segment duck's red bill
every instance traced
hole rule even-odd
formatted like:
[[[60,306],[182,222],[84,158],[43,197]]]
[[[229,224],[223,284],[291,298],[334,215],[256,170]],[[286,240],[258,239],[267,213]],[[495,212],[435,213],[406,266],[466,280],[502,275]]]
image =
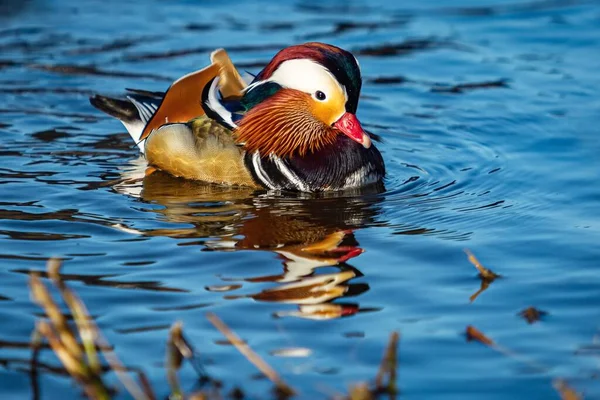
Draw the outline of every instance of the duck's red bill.
[[[359,121],[354,114],[346,112],[340,119],[333,124],[333,127],[337,129],[353,140],[361,144],[366,148],[369,148],[371,145],[371,141],[369,136],[363,129]]]

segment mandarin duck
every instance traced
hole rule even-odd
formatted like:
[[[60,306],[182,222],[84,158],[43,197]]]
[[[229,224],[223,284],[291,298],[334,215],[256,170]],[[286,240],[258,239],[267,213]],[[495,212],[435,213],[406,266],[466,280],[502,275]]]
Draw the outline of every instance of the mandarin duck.
[[[246,84],[223,49],[211,53],[211,65],[176,80],[165,93],[128,89],[127,101],[98,95],[90,98],[91,105],[121,120],[145,157],[148,165],[147,174],[159,169],[177,177],[234,186],[302,192],[320,192],[364,187],[381,182],[385,174],[384,160],[355,115],[357,109],[362,81],[358,61],[351,53],[335,46],[321,43],[308,43],[284,48],[256,75],[250,84]]]

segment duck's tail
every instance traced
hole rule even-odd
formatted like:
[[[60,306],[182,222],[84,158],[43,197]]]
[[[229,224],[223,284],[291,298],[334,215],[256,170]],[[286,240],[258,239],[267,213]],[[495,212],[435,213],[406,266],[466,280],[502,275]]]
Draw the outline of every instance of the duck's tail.
[[[140,140],[143,131],[146,125],[158,108],[165,93],[159,92],[153,92],[131,89],[127,89],[129,93],[126,100],[113,98],[100,95],[95,95],[89,98],[91,104],[98,109],[118,119],[122,122],[142,153],[144,152],[144,140]]]

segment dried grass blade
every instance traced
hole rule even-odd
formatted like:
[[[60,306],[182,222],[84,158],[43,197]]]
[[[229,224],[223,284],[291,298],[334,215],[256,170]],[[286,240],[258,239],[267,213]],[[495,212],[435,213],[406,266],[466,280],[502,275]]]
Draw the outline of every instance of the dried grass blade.
[[[143,385],[143,388],[139,386],[135,380],[128,374],[127,369],[122,363],[108,342],[92,321],[93,327],[95,331],[98,342],[98,346],[102,353],[106,361],[129,393],[135,400],[154,400],[156,395],[151,391],[147,393],[148,386]]]
[[[222,321],[213,313],[207,313],[207,319],[233,344],[239,352],[243,355],[262,373],[275,384],[280,391],[289,395],[293,395],[295,391],[283,381],[276,371],[257,354]]]
[[[392,332],[389,339],[388,344],[379,368],[376,378],[375,384],[378,391],[384,390],[391,395],[395,394],[396,392],[397,367],[398,359],[397,353],[400,336],[398,332]],[[388,380],[387,385],[384,386],[383,381],[385,375],[388,375]]]
[[[52,349],[70,375],[76,379],[81,383],[86,394],[90,398],[95,399],[108,400],[110,397],[106,388],[98,375],[94,374],[81,359],[78,359],[69,352],[68,348],[61,343],[59,338],[50,324],[44,321],[40,321],[37,325],[36,329],[47,339]]]
[[[96,346],[100,349],[105,359],[118,378],[132,397],[137,400],[147,399],[154,400],[155,396],[151,389],[148,391],[150,385],[143,385],[142,389],[129,375],[125,366],[121,363],[112,347],[102,335],[96,324],[91,318],[82,300],[70,289],[64,283],[61,277],[60,272],[62,261],[53,257],[48,262],[47,267],[48,275],[59,289],[63,299],[72,312],[86,353],[86,357],[92,370],[100,372],[101,368],[99,358],[96,350]],[[83,358],[83,353],[78,345],[81,353],[80,357]],[[74,336],[71,337],[76,342]]]
[[[166,358],[167,377],[171,391],[170,399],[184,399],[185,396],[181,388],[177,374],[178,371],[181,366],[184,357],[182,353],[179,349],[176,343],[182,334],[182,324],[178,322],[171,327],[167,344]]]
[[[59,290],[63,300],[72,313],[90,368],[98,375],[101,371],[101,366],[96,349],[96,335],[92,325],[88,310],[82,300],[64,284],[60,275],[60,270],[62,266],[62,260],[54,258],[48,259],[47,268],[48,276],[50,277]]]
[[[37,328],[34,328],[31,339],[30,343],[30,347],[32,351],[30,366],[31,372],[30,374],[32,390],[32,398],[35,400],[40,398],[39,384],[38,379],[38,362],[40,350],[43,343],[43,335],[39,332]]]
[[[39,304],[44,310],[57,331],[61,341],[75,358],[81,361],[83,354],[82,350],[77,342],[73,333],[69,326],[65,317],[57,305],[52,298],[49,292],[37,274],[32,274],[30,278],[30,288],[32,296],[35,302]]]

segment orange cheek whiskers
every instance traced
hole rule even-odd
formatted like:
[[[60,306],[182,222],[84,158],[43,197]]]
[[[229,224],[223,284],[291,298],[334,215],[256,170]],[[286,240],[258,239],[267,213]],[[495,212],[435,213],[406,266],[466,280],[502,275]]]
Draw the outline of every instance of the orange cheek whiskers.
[[[333,129],[319,121],[312,115],[310,107],[310,96],[289,90],[283,89],[270,98],[250,110],[238,124],[239,128],[235,132],[237,141],[244,144],[245,148],[250,152],[259,151],[262,157],[272,153],[281,157],[292,157],[297,154],[303,156],[310,152],[314,152],[335,141],[337,134]]]

